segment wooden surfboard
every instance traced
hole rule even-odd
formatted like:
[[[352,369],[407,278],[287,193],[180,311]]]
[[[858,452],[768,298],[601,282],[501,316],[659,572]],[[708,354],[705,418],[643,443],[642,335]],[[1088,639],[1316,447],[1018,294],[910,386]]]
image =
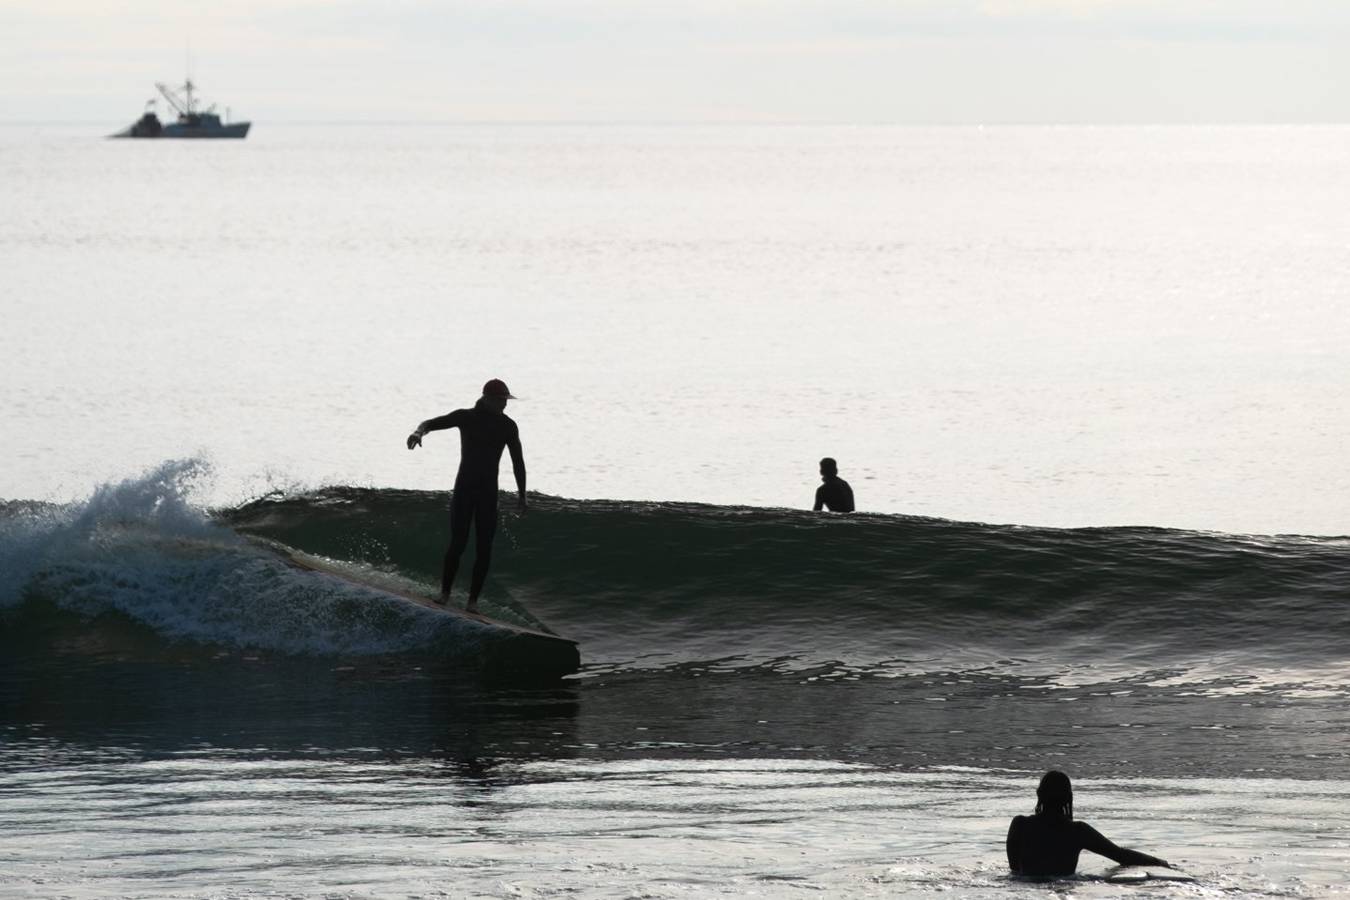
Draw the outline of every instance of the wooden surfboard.
[[[1111,883],[1123,884],[1159,881],[1194,882],[1195,877],[1180,870],[1154,866],[1120,866],[1105,873],[1104,880]]]
[[[255,535],[244,535],[249,542],[275,554],[293,568],[334,579],[413,604],[436,613],[461,619],[487,628],[501,638],[530,651],[522,662],[527,663],[526,668],[539,667],[558,670],[559,675],[575,672],[580,664],[579,650],[575,641],[537,628],[496,619],[449,604],[440,604],[434,598],[390,583],[373,575],[367,575],[331,560],[301,551],[276,541]]]

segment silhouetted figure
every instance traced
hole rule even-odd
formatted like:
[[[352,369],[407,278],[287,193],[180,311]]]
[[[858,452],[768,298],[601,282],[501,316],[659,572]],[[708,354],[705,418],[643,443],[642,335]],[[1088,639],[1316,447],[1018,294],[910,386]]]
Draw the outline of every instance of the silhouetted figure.
[[[523,513],[526,508],[526,472],[517,424],[504,413],[508,400],[515,399],[501,380],[492,379],[484,385],[481,397],[472,409],[459,409],[445,415],[422,422],[407,439],[408,450],[420,446],[422,437],[428,432],[458,427],[461,434],[461,460],[454,486],[451,508],[451,540],[444,559],[439,603],[447,603],[461,557],[467,545],[471,522],[476,532],[476,555],[466,610],[477,612],[477,602],[489,568],[497,519],[499,462],[504,448],[509,448],[519,495],[518,506]]]
[[[834,512],[853,512],[855,508],[853,493],[849,484],[838,476],[837,464],[835,460],[827,457],[820,460],[820,472],[823,484],[817,489],[813,510],[818,511],[825,509]]]
[[[1085,822],[1074,821],[1072,811],[1072,788],[1068,776],[1058,771],[1050,771],[1042,779],[1037,789],[1038,801],[1033,816],[1015,816],[1007,834],[1006,849],[1010,869],[1016,874],[1032,876],[1065,876],[1074,874],[1080,852],[1085,849],[1107,857],[1122,865],[1171,867],[1166,861],[1140,852],[1117,846]]]

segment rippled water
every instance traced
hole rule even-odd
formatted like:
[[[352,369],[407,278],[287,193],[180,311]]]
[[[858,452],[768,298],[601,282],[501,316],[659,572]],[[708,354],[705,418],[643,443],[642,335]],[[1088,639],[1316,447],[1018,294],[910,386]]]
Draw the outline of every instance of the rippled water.
[[[1150,896],[1321,897],[1340,891],[1350,850],[1344,704],[1340,698],[1295,700],[1238,680],[1180,687],[1115,683],[1046,686],[955,672],[901,680],[829,670],[787,673],[715,663],[668,669],[588,670],[555,686],[492,686],[456,669],[377,659],[287,658],[240,649],[204,655],[190,647],[87,643],[72,634],[55,658],[6,649],[0,706],[8,712],[0,737],[0,868],[10,895],[44,897],[472,897],[891,896],[1044,896],[1046,887],[1008,878],[1001,844],[1010,816],[1030,811],[1040,769],[1056,765],[1076,775],[1076,813],[1119,843],[1159,854],[1200,878],[1199,885],[1150,885]],[[1082,896],[1131,896],[1134,889],[1101,882],[1109,862],[1085,854],[1078,878],[1058,888]]]
[[[1321,897],[1342,894],[1349,857],[1345,541],[1350,401],[1343,370],[1350,128],[290,128],[258,126],[237,146],[104,142],[77,128],[0,129],[0,379],[0,895],[28,897],[907,897]],[[406,452],[402,438],[417,421],[463,404],[493,375],[512,384],[536,496],[530,517],[504,520],[484,608],[542,622],[581,643],[581,671],[554,685],[480,679],[481,645],[463,627],[374,591],[297,572],[234,532],[261,533],[371,577],[434,583],[455,441]],[[1001,846],[1009,817],[1030,811],[1036,779],[1052,766],[1074,776],[1077,814],[1116,840],[1181,864],[1199,883],[1120,887],[1101,880],[1107,861],[1084,857],[1081,878],[1048,886],[1009,879]],[[837,456],[865,514],[842,520],[808,515],[819,456]]]
[[[416,422],[471,402],[487,377],[503,377],[525,401],[515,404],[534,486],[554,495],[809,507],[820,456],[837,456],[863,510],[1033,525],[1146,525],[1266,533],[1348,534],[1344,448],[1350,441],[1350,404],[1341,361],[1350,333],[1346,298],[1350,127],[1219,128],[555,127],[290,128],[260,121],[246,142],[105,142],[85,129],[0,128],[0,239],[6,286],[0,297],[0,370],[5,385],[0,498],[68,500],[165,459],[206,454],[217,464],[212,502],[234,502],[274,485],[447,488],[456,442],[435,437],[417,454],[401,443]]]
[[[516,761],[473,772],[442,756],[384,760],[378,751],[277,759],[247,752],[225,755],[203,750],[153,760],[106,751],[52,766],[7,767],[0,782],[7,892],[53,896],[593,897],[780,896],[925,897],[944,892],[964,897],[1045,896],[1047,885],[1010,879],[1000,857],[1008,815],[1027,807],[1029,782],[1008,772],[958,768],[919,772],[823,761],[771,759],[677,759]],[[1249,779],[1128,780],[1079,781],[1080,815],[1125,845],[1147,830],[1151,847],[1200,878],[1199,884],[1154,884],[1148,896],[1297,897],[1333,895],[1342,888],[1350,783]],[[1136,889],[1101,882],[1110,865],[1085,859],[1080,876],[1056,886],[1079,897],[1135,896]],[[1272,841],[1271,819],[1287,823]]]

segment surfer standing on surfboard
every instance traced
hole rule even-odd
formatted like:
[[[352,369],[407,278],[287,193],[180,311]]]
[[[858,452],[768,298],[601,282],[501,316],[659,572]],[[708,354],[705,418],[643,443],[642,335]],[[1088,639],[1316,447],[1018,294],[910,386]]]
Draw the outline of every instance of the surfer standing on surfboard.
[[[503,380],[493,379],[485,383],[480,398],[472,409],[462,409],[422,422],[407,439],[408,450],[421,446],[421,438],[430,431],[459,428],[461,436],[461,460],[454,486],[451,507],[451,539],[444,558],[439,603],[448,603],[460,558],[467,546],[471,523],[476,533],[476,552],[466,611],[478,612],[477,602],[489,568],[497,520],[498,492],[498,470],[503,449],[509,449],[518,491],[518,505],[521,512],[526,510],[526,471],[517,424],[504,413],[508,400],[514,399]]]

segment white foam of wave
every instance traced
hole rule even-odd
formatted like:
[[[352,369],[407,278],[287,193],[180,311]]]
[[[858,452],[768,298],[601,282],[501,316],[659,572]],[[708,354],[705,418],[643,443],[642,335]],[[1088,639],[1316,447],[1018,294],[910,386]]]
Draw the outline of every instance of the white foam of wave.
[[[98,547],[105,531],[112,527],[143,526],[171,536],[200,537],[219,531],[188,499],[194,488],[209,477],[210,464],[198,459],[169,460],[140,475],[96,488],[87,499],[69,504],[33,507],[0,520],[0,608],[21,602],[35,575],[56,565],[67,564],[89,555],[90,550]]]
[[[407,652],[434,646],[442,655],[473,652],[481,637],[471,625],[407,605],[374,591],[290,568],[279,558],[246,542],[190,502],[194,490],[209,474],[208,463],[192,459],[168,461],[137,477],[99,487],[85,501],[22,512],[0,522],[0,610],[36,597],[88,619],[114,612],[167,638],[287,653],[361,655]]]

